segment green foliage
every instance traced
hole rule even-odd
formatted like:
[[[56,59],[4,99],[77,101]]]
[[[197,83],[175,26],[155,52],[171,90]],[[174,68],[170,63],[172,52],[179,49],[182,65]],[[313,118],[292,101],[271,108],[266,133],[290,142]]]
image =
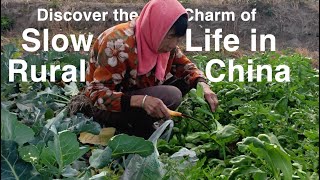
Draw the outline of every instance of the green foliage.
[[[27,162],[34,163],[38,163],[40,158],[40,152],[37,146],[33,145],[26,145],[28,146],[23,146],[19,148],[19,154],[22,159]]]
[[[219,179],[223,180],[232,179],[318,179],[319,162],[314,159],[319,159],[319,71],[314,69],[310,65],[310,60],[297,54],[290,54],[282,55],[271,52],[236,59],[235,64],[240,64],[247,70],[247,58],[253,59],[254,64],[269,64],[274,68],[281,63],[290,66],[290,82],[286,83],[272,82],[247,82],[247,76],[244,83],[236,80],[240,75],[236,72],[234,76],[235,82],[223,81],[209,84],[218,97],[219,101],[219,106],[216,112],[211,112],[210,108],[203,97],[203,88],[199,86],[188,93],[178,110],[184,114],[196,118],[199,122],[192,119],[177,117],[172,137],[169,142],[160,139],[157,146],[166,172],[164,179]],[[98,135],[101,129],[99,124],[81,114],[69,117],[66,108],[70,98],[78,93],[83,84],[75,83],[59,84],[62,74],[56,73],[56,82],[22,82],[19,78],[13,83],[8,83],[8,59],[19,58],[28,60],[28,64],[47,65],[60,65],[73,64],[79,68],[79,60],[89,57],[78,53],[61,53],[53,51],[22,55],[14,45],[5,45],[1,54],[1,153],[2,177],[8,177],[14,179],[20,175],[26,178],[57,179],[119,179],[123,171],[121,155],[136,154],[147,157],[154,152],[153,144],[141,138],[120,134],[111,139],[106,147],[99,145],[87,147],[78,142],[77,137],[81,132],[87,132]],[[179,168],[184,161],[173,161],[169,156],[183,147],[194,150],[200,160],[183,169]],[[196,55],[194,59],[200,69],[204,70],[208,61],[213,58],[226,59],[219,54],[208,54],[204,56]],[[225,73],[228,80],[228,69],[213,66],[211,75],[215,76]]]
[[[1,16],[1,32],[6,31],[11,29],[14,23],[12,19],[7,16]]]
[[[71,163],[75,160],[82,156],[82,155],[88,151],[88,148],[83,147],[79,147],[79,142],[78,142],[75,134],[69,131],[64,131],[57,133],[58,132],[53,132],[55,133],[54,140],[48,142],[48,148],[45,148],[42,153],[47,154],[53,153],[55,160],[56,161],[52,163],[57,163],[59,167],[59,170],[61,170]],[[43,152],[46,151],[48,152]]]
[[[278,142],[277,143],[276,137],[273,136],[273,140],[267,135],[259,135],[258,138],[254,137],[250,137],[244,138],[242,142],[239,143],[239,147],[242,151],[246,149],[250,151],[260,159],[257,160],[261,159],[266,162],[266,165],[276,179],[281,179],[280,176],[280,171],[283,173],[284,179],[292,179],[293,172],[292,171],[291,157],[285,152]]]
[[[25,125],[18,121],[16,116],[5,110],[1,109],[1,139],[3,140],[14,141],[21,145],[27,142],[32,140],[34,138],[34,134],[33,130],[29,127]]]
[[[110,147],[106,147],[104,150],[98,149],[94,149],[96,150],[92,151],[92,155],[89,159],[90,165],[91,166],[98,169],[105,167],[107,164],[111,162],[112,149]]]
[[[20,158],[18,152],[17,147],[18,147],[17,143],[13,141],[9,141],[1,140],[1,178],[15,179],[19,179],[19,177],[23,177],[26,179],[30,179],[35,176],[32,174],[33,168],[31,164],[24,161]]]
[[[144,140],[143,138],[133,136],[129,136],[125,134],[121,134],[113,137],[108,144],[108,145],[112,150],[112,156],[115,157],[123,156],[127,154],[138,154],[143,157],[145,157],[151,155],[154,151],[154,147],[152,143],[152,142]]]
[[[319,141],[319,71],[312,68],[310,60],[297,54],[280,55],[272,52],[257,55],[250,57],[244,57],[236,60],[235,63],[243,66],[245,70],[248,69],[247,59],[253,59],[254,64],[269,64],[274,68],[281,63],[290,66],[290,78],[291,82],[285,83],[263,81],[259,82],[249,82],[246,76],[244,82],[237,80],[239,75],[237,70],[234,74],[234,82],[228,82],[228,69],[212,66],[212,75],[216,77],[221,74],[226,74],[225,80],[215,83],[210,83],[213,91],[217,94],[219,101],[219,107],[213,114],[204,101],[200,88],[194,89],[187,95],[178,110],[183,113],[201,120],[212,129],[208,131],[198,123],[186,118],[175,118],[177,122],[175,126],[173,138],[169,143],[159,142],[160,152],[171,153],[177,147],[187,147],[196,152],[198,157],[207,159],[199,172],[206,174],[208,179],[290,179],[294,178],[309,179],[318,175],[319,164],[314,159],[319,157],[319,149],[317,149]],[[206,63],[212,58],[227,59],[219,57],[219,54],[210,54],[206,56],[196,55],[193,60],[201,70],[205,69]]]
[[[79,142],[78,142],[75,134],[69,131],[56,132],[56,130],[53,126],[52,130],[54,134],[54,138],[53,141],[48,141],[47,145],[40,143],[36,145],[29,145],[20,147],[19,150],[20,157],[24,160],[33,164],[37,169],[40,173],[49,175],[51,174],[57,177],[61,175],[66,177],[75,172],[69,165],[86,153],[89,149],[86,147],[79,147]]]
[[[66,107],[71,97],[78,94],[82,84],[80,83],[71,83],[61,86],[55,82],[42,82],[38,83],[30,82],[21,82],[19,78],[13,83],[8,83],[8,64],[10,59],[15,58],[27,59],[29,65],[56,64],[64,65],[72,63],[79,68],[79,60],[84,58],[88,55],[61,53],[52,51],[26,55],[23,58],[22,55],[14,45],[5,45],[1,57],[1,63],[2,67],[1,78],[1,108],[1,135],[2,147],[2,172],[7,172],[2,174],[10,178],[15,178],[21,174],[28,178],[31,172],[34,178],[39,176],[43,179],[61,178],[90,179],[99,179],[103,177],[114,178],[118,179],[119,175],[109,169],[110,163],[121,172],[121,166],[115,160],[120,156],[134,153],[144,156],[151,154],[154,150],[153,144],[141,138],[124,135],[120,135],[114,138],[110,142],[110,147],[106,147],[105,150],[101,150],[99,146],[93,148],[92,154],[90,158],[86,156],[87,152],[91,149],[82,145],[78,142],[77,137],[81,132],[87,132],[99,135],[101,128],[99,124],[81,114],[74,115],[69,118]],[[9,145],[12,149],[14,153],[8,154]],[[103,169],[100,174],[96,173],[98,169]],[[56,75],[56,79],[62,79]],[[10,165],[16,165],[12,169]],[[88,158],[88,163],[84,157]]]

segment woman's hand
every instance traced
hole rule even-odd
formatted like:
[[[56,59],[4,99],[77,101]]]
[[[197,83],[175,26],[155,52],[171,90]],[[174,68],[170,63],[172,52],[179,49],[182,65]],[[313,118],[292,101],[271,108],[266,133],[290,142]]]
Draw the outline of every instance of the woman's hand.
[[[150,96],[147,96],[144,103],[144,109],[147,113],[149,115],[156,118],[165,119],[170,119],[170,116],[166,106],[162,101],[161,99]]]
[[[170,116],[166,106],[162,101],[161,99],[150,96],[148,96],[146,97],[144,102],[143,107],[142,107],[142,103],[143,99],[145,96],[143,95],[135,95],[131,97],[131,106],[136,107],[140,107],[142,108],[146,111],[148,115],[149,115],[152,117],[162,119],[170,119]]]
[[[214,112],[218,106],[218,99],[216,94],[211,90],[209,85],[203,82],[200,82],[201,86],[202,85],[204,92],[204,97],[209,104],[212,112]]]

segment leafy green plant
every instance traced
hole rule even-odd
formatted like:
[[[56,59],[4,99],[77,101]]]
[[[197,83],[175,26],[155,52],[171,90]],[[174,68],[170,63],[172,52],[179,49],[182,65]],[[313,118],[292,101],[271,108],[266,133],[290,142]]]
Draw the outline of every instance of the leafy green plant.
[[[1,32],[8,30],[10,30],[12,27],[14,23],[14,21],[10,18],[7,16],[1,16]]]
[[[314,160],[319,158],[319,71],[312,68],[309,59],[297,54],[267,52],[237,59],[234,63],[241,64],[246,70],[248,58],[253,59],[255,64],[269,64],[273,67],[283,63],[290,67],[290,82],[284,83],[261,81],[263,82],[240,82],[236,80],[232,83],[225,81],[209,84],[218,97],[219,101],[219,108],[213,113],[203,98],[203,89],[199,86],[188,93],[177,110],[198,120],[176,117],[172,137],[169,142],[159,139],[157,147],[167,172],[164,179],[314,179],[319,179],[319,162]],[[27,82],[21,83],[18,76],[17,82],[8,83],[8,65],[9,59],[16,58],[28,59],[28,65],[72,64],[80,67],[79,59],[87,59],[88,55],[76,53],[61,53],[52,51],[35,54],[23,54],[13,45],[5,45],[1,54],[1,156],[2,174],[10,178],[15,179],[20,176],[37,179],[65,178],[76,179],[119,179],[125,168],[122,164],[123,157],[133,153],[146,157],[154,152],[153,144],[141,138],[120,134],[111,139],[106,146],[81,144],[77,138],[82,132],[86,132],[98,135],[102,128],[98,123],[80,113],[72,116],[68,114],[66,106],[72,97],[79,92],[84,83],[61,83],[61,74],[56,73],[57,82]],[[200,160],[190,167],[182,170],[178,168],[182,162],[170,160],[170,155],[180,150],[183,146],[195,152]],[[226,59],[225,55],[217,53],[209,54],[193,56],[195,63],[203,71],[208,61],[213,58]],[[212,71],[213,76],[223,73],[228,77],[228,71],[224,68],[213,66]],[[240,75],[236,72],[235,79]]]
[[[257,138],[255,137],[247,137],[240,142],[239,145],[240,151],[248,150],[258,157],[258,159],[262,159],[266,164],[268,170],[272,172],[274,178],[277,179],[282,179],[280,175],[280,170],[283,174],[283,179],[292,179],[293,171],[292,172],[292,167],[290,155],[287,154],[283,149],[279,143],[276,137],[273,135],[260,134]]]
[[[1,176],[4,177],[12,179],[19,179],[19,177],[23,177],[27,179],[36,179],[40,177],[32,172],[34,169],[31,163],[29,163],[23,160],[19,157],[18,150],[18,145],[16,142],[12,141],[1,140]]]
[[[174,132],[173,139],[168,143],[159,142],[161,152],[171,153],[177,147],[187,147],[196,151],[198,156],[208,158],[202,167],[201,172],[207,168],[212,170],[205,171],[209,179],[232,179],[243,178],[264,179],[268,178],[283,179],[299,178],[306,179],[316,176],[319,168],[318,162],[314,161],[314,157],[319,157],[318,143],[319,135],[319,107],[318,103],[319,99],[319,71],[311,67],[310,59],[301,56],[297,54],[279,54],[270,52],[263,54],[257,54],[252,57],[244,57],[236,60],[235,64],[240,64],[247,70],[247,59],[254,59],[255,64],[269,64],[274,67],[280,64],[287,64],[291,69],[290,75],[291,83],[266,82],[266,81],[249,83],[246,78],[243,83],[237,80],[232,83],[225,81],[210,84],[214,92],[218,95],[219,107],[213,114],[203,101],[199,88],[190,91],[179,108],[179,111],[201,120],[213,129],[209,131],[191,120],[187,119],[176,118],[177,123]],[[204,69],[209,59],[215,58],[226,59],[219,57],[219,54],[207,54],[206,56],[200,55],[193,57],[199,68]],[[228,69],[212,66],[212,75],[217,76],[223,73],[228,77]],[[261,147],[250,144],[251,140],[261,141]],[[271,137],[277,141],[264,142]],[[237,70],[234,75],[236,80],[239,74]],[[269,138],[265,138],[264,134],[268,134]],[[279,167],[279,162],[284,165]],[[270,160],[268,156],[275,158]],[[237,148],[237,144],[242,147]]]

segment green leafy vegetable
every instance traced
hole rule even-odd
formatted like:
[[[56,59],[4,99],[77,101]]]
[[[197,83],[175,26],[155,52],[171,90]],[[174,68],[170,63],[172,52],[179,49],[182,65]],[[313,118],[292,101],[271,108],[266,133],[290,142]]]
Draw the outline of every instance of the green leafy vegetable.
[[[32,178],[36,179],[35,175],[33,173],[32,175],[33,168],[32,164],[29,163],[22,160],[19,156],[17,148],[18,146],[16,142],[12,141],[7,141],[1,140],[1,178],[12,179],[17,179],[15,180],[22,179],[32,179]]]
[[[20,145],[32,140],[34,138],[34,134],[33,130],[29,127],[25,125],[18,121],[17,122],[17,117],[11,113],[3,109],[1,109],[1,139],[6,140],[11,140],[16,142]]]
[[[152,143],[152,142],[145,140],[142,138],[133,136],[129,136],[125,134],[115,135],[108,143],[108,145],[112,150],[112,155],[113,157],[117,157],[122,156],[128,154],[138,154],[143,157],[150,155],[154,152],[154,147]]]

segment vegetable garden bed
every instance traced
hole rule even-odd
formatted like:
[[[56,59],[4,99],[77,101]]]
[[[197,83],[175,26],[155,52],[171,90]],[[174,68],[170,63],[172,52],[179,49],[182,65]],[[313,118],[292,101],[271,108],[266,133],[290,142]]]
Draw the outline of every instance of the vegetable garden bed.
[[[200,120],[210,128],[210,131],[200,123],[186,118],[174,118],[175,124],[172,137],[169,142],[160,139],[157,146],[160,153],[160,159],[166,171],[163,179],[297,179],[319,179],[319,76],[319,71],[311,67],[310,59],[297,54],[287,53],[279,54],[271,52],[239,58],[234,62],[244,65],[249,57],[259,64],[269,64],[274,67],[283,63],[289,66],[291,70],[291,82],[285,83],[263,81],[259,82],[230,82],[224,81],[210,84],[213,91],[217,93],[220,105],[216,112],[212,113],[202,97],[202,89],[198,87],[187,94],[177,111]],[[66,109],[67,105],[71,98],[84,86],[80,83],[49,83],[20,82],[17,76],[15,83],[8,83],[8,60],[14,58],[22,58],[28,60],[28,65],[73,64],[79,68],[79,59],[83,58],[87,59],[87,55],[75,53],[58,53],[53,51],[22,55],[14,45],[5,45],[1,56],[1,177],[16,179],[119,179],[124,171],[121,161],[123,156],[134,153],[146,157],[153,152],[152,144],[140,138],[124,135],[117,135],[109,141],[107,145],[98,145],[81,144],[77,138],[84,132],[97,135],[104,130],[99,124],[81,114],[69,117]],[[195,151],[199,161],[193,166],[180,169],[178,162],[168,157],[183,147]],[[213,58],[227,59],[219,54],[196,55],[192,58],[199,68],[204,70],[207,62]],[[228,74],[225,69],[212,68],[212,74]],[[56,79],[61,79],[61,73],[57,72]],[[107,135],[104,140],[110,139]]]

